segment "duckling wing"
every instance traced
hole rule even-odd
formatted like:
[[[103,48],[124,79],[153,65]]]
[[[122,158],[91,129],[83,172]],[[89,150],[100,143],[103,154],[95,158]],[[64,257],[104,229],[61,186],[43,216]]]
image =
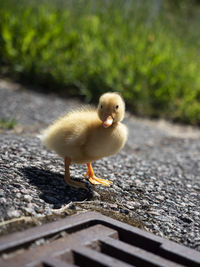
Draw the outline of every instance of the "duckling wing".
[[[43,132],[40,138],[43,142],[48,148],[53,150],[59,155],[63,157],[67,156],[71,158],[77,157],[79,154],[79,158],[83,154],[81,150],[85,143],[86,143],[87,137],[91,128],[91,127],[98,118],[95,110],[91,108],[90,109],[81,109],[77,111],[74,111],[59,119],[51,125],[45,130]]]

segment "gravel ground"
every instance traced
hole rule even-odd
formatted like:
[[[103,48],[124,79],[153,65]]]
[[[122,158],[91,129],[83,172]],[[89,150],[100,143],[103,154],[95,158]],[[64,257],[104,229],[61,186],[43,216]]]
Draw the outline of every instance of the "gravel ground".
[[[97,175],[112,180],[114,184],[109,188],[91,185],[82,177],[87,168],[82,165],[71,165],[71,174],[74,179],[83,180],[88,185],[88,190],[69,188],[63,181],[64,170],[63,161],[52,152],[45,149],[36,136],[38,130],[65,111],[78,105],[78,100],[63,100],[52,95],[48,96],[24,90],[19,87],[2,82],[0,86],[0,97],[3,101],[0,110],[0,118],[17,118],[18,126],[12,131],[0,131],[0,178],[1,182],[0,199],[1,234],[12,230],[13,224],[25,216],[35,219],[46,218],[59,214],[65,215],[87,210],[96,210],[105,214],[110,214],[114,217],[145,229],[156,234],[200,251],[200,207],[199,203],[200,181],[200,153],[199,130],[190,128],[188,135],[196,138],[183,138],[183,132],[188,133],[188,127],[179,127],[180,137],[177,133],[177,126],[172,126],[170,131],[150,121],[135,119],[129,113],[125,121],[129,128],[129,139],[124,149],[119,153],[111,157],[100,160],[94,163],[94,169]],[[25,228],[24,220],[20,227]]]

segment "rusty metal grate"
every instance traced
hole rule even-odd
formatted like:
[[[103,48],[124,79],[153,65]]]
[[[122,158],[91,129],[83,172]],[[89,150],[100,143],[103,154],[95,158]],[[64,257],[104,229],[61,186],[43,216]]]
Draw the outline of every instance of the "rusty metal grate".
[[[82,214],[76,215],[24,231],[5,236],[0,239],[0,251],[1,255],[0,262],[0,266],[21,266],[44,267],[81,266],[138,266],[200,266],[200,253],[193,250],[153,235],[149,233],[94,212],[89,212]]]

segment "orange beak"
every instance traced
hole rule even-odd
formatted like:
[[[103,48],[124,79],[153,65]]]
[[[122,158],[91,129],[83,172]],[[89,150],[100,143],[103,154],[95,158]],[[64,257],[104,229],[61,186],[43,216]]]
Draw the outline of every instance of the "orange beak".
[[[103,121],[103,125],[106,129],[107,128],[112,125],[113,121],[113,118],[110,116],[109,116]]]

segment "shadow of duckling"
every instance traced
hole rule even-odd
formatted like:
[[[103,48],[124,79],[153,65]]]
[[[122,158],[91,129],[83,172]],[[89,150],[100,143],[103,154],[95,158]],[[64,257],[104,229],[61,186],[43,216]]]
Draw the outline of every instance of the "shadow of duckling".
[[[47,203],[52,204],[54,209],[62,208],[60,207],[71,202],[79,201],[88,200],[92,199],[93,195],[92,191],[89,187],[88,189],[89,190],[72,188],[65,184],[63,175],[62,175],[58,173],[47,170],[42,169],[35,167],[25,167],[20,169],[20,170],[23,174],[25,179],[31,184],[35,186],[39,189],[41,193],[39,196],[42,199]]]

